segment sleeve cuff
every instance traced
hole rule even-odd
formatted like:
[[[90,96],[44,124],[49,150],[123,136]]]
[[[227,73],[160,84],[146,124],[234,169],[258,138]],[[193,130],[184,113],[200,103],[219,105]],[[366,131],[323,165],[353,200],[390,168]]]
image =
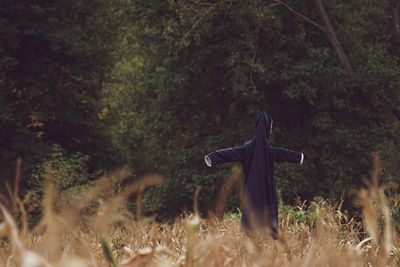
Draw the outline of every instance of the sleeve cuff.
[[[304,159],[304,155],[305,154],[301,153],[301,159],[299,164],[302,164]]]
[[[212,164],[211,159],[207,156],[204,157],[205,162],[209,168],[210,166],[211,168]]]

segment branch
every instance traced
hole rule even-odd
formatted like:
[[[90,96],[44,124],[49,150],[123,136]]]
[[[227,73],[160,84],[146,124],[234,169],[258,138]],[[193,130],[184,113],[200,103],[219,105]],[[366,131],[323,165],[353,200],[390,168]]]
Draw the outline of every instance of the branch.
[[[344,69],[346,70],[350,77],[354,77],[355,75],[349,60],[341,44],[337,38],[333,29],[331,25],[328,17],[322,4],[321,0],[314,0],[314,3],[316,7],[318,15],[319,15],[322,22],[324,26],[325,32],[327,36],[331,42],[338,55],[340,61]]]
[[[200,5],[211,6],[215,6],[222,5],[222,4],[234,2],[236,0],[225,0],[220,2],[214,3],[201,2],[193,0],[191,0],[192,3]]]
[[[397,43],[400,43],[400,21],[399,17],[400,7],[400,1],[398,0],[391,0],[390,2],[390,6],[392,13],[392,20],[394,31],[395,39]]]
[[[321,0],[314,0],[315,5],[319,16],[323,24],[321,25],[298,12],[292,8],[287,4],[281,0],[273,0],[273,1],[282,5],[291,12],[297,16],[305,20],[315,26],[321,30],[325,33],[332,44],[336,52],[343,67],[351,77],[354,77],[355,75],[349,60],[341,44],[337,38],[333,29],[331,25],[328,17],[322,4]]]
[[[193,30],[199,23],[202,19],[208,15],[212,8],[213,7],[209,7],[207,11],[192,25],[191,29],[187,32],[186,33],[181,39],[182,40],[186,39]]]
[[[303,15],[292,8],[287,4],[284,2],[280,0],[273,0],[276,2],[282,5],[287,9],[294,14],[310,23],[315,26],[321,30],[325,32],[325,28],[319,24]]]

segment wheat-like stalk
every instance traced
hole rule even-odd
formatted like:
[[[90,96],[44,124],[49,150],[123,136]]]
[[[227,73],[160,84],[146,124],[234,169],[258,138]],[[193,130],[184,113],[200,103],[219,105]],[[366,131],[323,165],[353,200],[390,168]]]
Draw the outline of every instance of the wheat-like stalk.
[[[124,179],[123,175],[130,172],[122,170],[113,174],[119,177],[115,179],[107,177],[97,182],[95,186],[73,200],[59,193],[53,186],[49,177],[43,202],[43,214],[41,222],[35,228],[27,229],[23,221],[21,231],[11,213],[1,204],[0,236],[9,238],[0,240],[0,266],[24,266],[28,267],[53,266],[119,266],[123,267],[142,266],[355,266],[398,266],[400,253],[399,239],[394,229],[385,195],[378,185],[375,177],[372,187],[360,190],[360,201],[363,211],[363,221],[348,217],[348,213],[342,209],[342,202],[334,203],[330,201],[312,202],[298,201],[298,205],[292,208],[302,217],[296,218],[290,213],[280,213],[279,238],[275,240],[264,235],[246,235],[241,230],[239,216],[232,213],[222,214],[224,203],[238,175],[236,170],[232,175],[233,179],[227,182],[218,203],[217,211],[202,219],[194,206],[195,213],[176,218],[175,223],[158,223],[150,218],[144,218],[137,214],[136,219],[126,210],[125,205],[128,197],[135,193],[142,194],[146,187],[160,184],[161,178],[157,176],[149,176],[135,182],[112,194],[103,191],[110,192],[113,186]],[[197,204],[197,197],[202,192],[198,190],[195,199]],[[22,203],[18,199],[8,203]],[[20,213],[25,211],[20,204]],[[83,212],[93,208],[92,212]],[[136,210],[140,213],[140,207]]]

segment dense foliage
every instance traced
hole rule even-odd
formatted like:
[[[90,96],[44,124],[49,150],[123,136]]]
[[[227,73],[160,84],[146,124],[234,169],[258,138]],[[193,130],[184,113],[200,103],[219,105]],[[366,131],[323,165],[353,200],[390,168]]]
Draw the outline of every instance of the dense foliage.
[[[221,185],[229,175],[230,164],[209,169],[202,160],[205,154],[219,148],[241,145],[252,137],[255,120],[260,111],[265,110],[274,120],[271,144],[305,152],[306,158],[303,166],[277,164],[276,178],[280,193],[285,202],[291,201],[297,194],[308,200],[318,196],[337,198],[341,195],[350,196],[355,188],[361,186],[369,175],[372,151],[382,151],[385,180],[398,181],[399,122],[394,114],[400,99],[400,74],[397,29],[393,24],[400,11],[395,1],[323,1],[327,15],[354,71],[352,75],[346,70],[331,43],[315,5],[319,1],[207,1],[203,2],[179,0],[165,1],[134,0],[130,1],[58,1],[54,3],[39,1],[4,1],[1,11],[0,66],[0,126],[1,164],[9,166],[20,155],[28,166],[39,165],[54,153],[54,144],[60,145],[64,154],[79,155],[88,166],[85,170],[91,178],[95,170],[115,168],[129,161],[137,175],[158,172],[166,177],[165,185],[149,190],[143,203],[148,213],[155,212],[162,217],[172,216],[192,206],[195,189],[202,187],[199,198],[200,206],[204,211],[214,206]],[[81,175],[72,175],[78,184],[82,184]],[[238,206],[237,195],[231,202],[231,207]]]
[[[377,150],[387,151],[388,147],[398,147],[398,123],[392,112],[399,100],[400,72],[391,21],[388,3],[371,1],[367,3],[356,1],[345,2],[325,1],[327,13],[356,74],[352,77],[344,69],[324,32],[308,21],[294,14],[278,1],[230,1],[212,4],[183,1],[134,1],[130,6],[132,30],[128,43],[134,54],[130,61],[133,70],[134,92],[133,99],[139,99],[132,118],[130,133],[135,145],[136,159],[147,153],[145,165],[166,175],[168,180],[165,186],[151,193],[158,201],[158,211],[173,213],[190,206],[195,188],[202,186],[200,197],[201,206],[207,208],[227,174],[228,166],[208,169],[202,161],[205,154],[215,149],[242,144],[252,136],[254,123],[258,113],[264,109],[275,119],[271,143],[304,152],[307,157],[303,167],[280,164],[276,176],[278,185],[284,201],[289,201],[297,194],[309,199],[316,195],[331,197],[351,194],[354,187],[360,186],[368,175],[371,165],[371,152]],[[319,19],[313,3],[291,1],[286,3],[306,17],[318,23]]]
[[[45,1],[1,0],[0,21],[0,126],[2,130],[0,134],[0,163],[3,179],[11,174],[16,157],[22,157],[25,170],[23,180],[28,181],[33,168],[44,160],[54,144],[60,145],[70,153],[81,152],[91,157],[90,169],[107,169],[122,161],[116,158],[119,152],[112,143],[112,137],[107,126],[98,116],[101,107],[100,102],[103,86],[108,74],[116,59],[114,51],[118,46],[118,17],[116,12],[119,10],[117,1]]]

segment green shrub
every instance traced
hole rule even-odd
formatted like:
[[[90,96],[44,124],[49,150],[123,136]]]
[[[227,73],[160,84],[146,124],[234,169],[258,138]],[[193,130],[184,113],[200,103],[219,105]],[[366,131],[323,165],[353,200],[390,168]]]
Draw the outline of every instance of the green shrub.
[[[70,155],[57,144],[52,146],[52,147],[45,160],[36,166],[31,179],[31,185],[35,188],[43,188],[44,182],[47,179],[51,179],[55,186],[59,191],[63,191],[86,184],[88,181],[93,180],[94,177],[99,175],[99,172],[92,173],[88,171],[89,156],[78,152]]]

